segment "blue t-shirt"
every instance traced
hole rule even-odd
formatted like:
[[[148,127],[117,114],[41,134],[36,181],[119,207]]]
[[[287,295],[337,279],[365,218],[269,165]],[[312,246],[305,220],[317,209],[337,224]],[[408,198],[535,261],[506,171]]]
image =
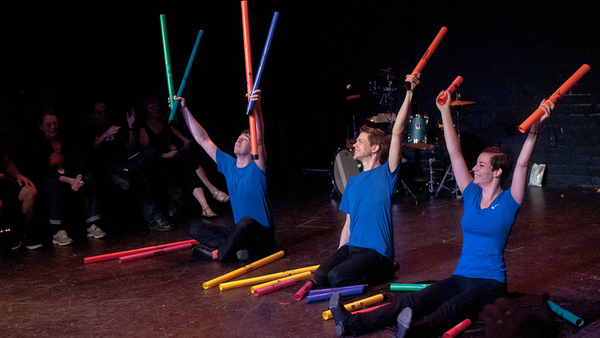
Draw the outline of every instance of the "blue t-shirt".
[[[232,208],[235,223],[237,223],[244,217],[251,217],[265,227],[271,227],[272,221],[269,202],[267,192],[267,185],[266,176],[254,161],[245,167],[239,169],[236,165],[236,159],[217,148],[216,156],[216,160],[218,171],[222,173],[225,177]]]
[[[462,218],[463,244],[461,256],[454,274],[472,278],[494,279],[506,284],[506,268],[504,258],[504,253],[509,234],[517,213],[521,206],[514,199],[509,189],[500,193],[487,209],[480,209],[482,189],[472,181],[463,191],[464,213]]]
[[[339,209],[350,215],[350,235],[348,245],[364,248],[370,248],[393,261],[394,258],[393,227],[391,210],[392,206],[392,197],[396,189],[396,184],[400,166],[393,172],[389,173],[389,165],[388,162],[378,167],[358,174],[349,179],[345,188]]]

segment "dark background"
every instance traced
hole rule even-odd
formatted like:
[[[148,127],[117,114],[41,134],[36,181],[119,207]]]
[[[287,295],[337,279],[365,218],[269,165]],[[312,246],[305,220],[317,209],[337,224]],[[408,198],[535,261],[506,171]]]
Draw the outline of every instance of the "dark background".
[[[433,122],[440,117],[434,103],[436,94],[447,87],[458,74],[465,79],[459,90],[462,99],[476,101],[474,105],[460,108],[461,139],[469,164],[484,145],[495,144],[511,149],[516,157],[524,138],[516,127],[585,62],[592,70],[562,99],[541,132],[532,162],[548,164],[545,184],[559,186],[600,187],[599,127],[600,115],[598,68],[600,6],[594,1],[517,2],[381,1],[248,1],[253,64],[256,72],[273,12],[281,12],[261,83],[266,130],[266,141],[273,172],[295,172],[302,168],[328,168],[337,148],[344,146],[346,137],[352,133],[352,118],[359,127],[366,117],[382,112],[378,96],[371,93],[371,82],[384,80],[380,70],[390,67],[400,79],[393,82],[392,110],[397,110],[404,97],[401,79],[410,73],[441,27],[448,26],[448,33],[425,68],[414,101],[413,112],[428,115]],[[63,114],[62,128],[76,129],[78,119],[97,97],[106,101],[114,115],[139,105],[141,99],[155,94],[165,102],[168,97],[159,16],[166,13],[175,88],[180,85],[198,30],[205,30],[184,94],[193,113],[220,147],[229,152],[238,133],[247,127],[244,61],[240,1],[113,1],[57,2],[4,1],[0,15],[0,128],[5,134],[28,135],[20,132],[35,128],[35,119],[40,110],[51,105]],[[348,94],[361,94],[360,99],[346,101]]]

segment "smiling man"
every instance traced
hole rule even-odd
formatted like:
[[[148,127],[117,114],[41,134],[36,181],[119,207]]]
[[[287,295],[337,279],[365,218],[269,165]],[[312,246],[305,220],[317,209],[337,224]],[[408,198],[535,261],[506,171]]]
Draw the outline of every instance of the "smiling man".
[[[361,127],[360,133],[354,146],[354,159],[361,161],[363,165],[363,172],[349,179],[345,188],[339,209],[346,213],[346,219],[342,231],[338,250],[326,258],[315,273],[315,281],[321,287],[335,287],[359,284],[373,284],[392,277],[397,268],[394,263],[394,248],[392,214],[392,197],[395,192],[400,166],[403,134],[410,111],[414,88],[420,82],[418,75],[407,75],[406,79],[411,85],[407,92],[393,127],[391,140],[382,130],[365,126]]]

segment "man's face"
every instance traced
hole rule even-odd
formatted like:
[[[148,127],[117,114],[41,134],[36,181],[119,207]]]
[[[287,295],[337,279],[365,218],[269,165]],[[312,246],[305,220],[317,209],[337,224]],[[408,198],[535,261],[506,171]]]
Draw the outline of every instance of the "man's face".
[[[238,138],[234,146],[234,154],[239,155],[245,155],[250,153],[251,151],[250,140],[250,136],[247,134],[241,134]]]
[[[53,115],[47,114],[43,117],[42,123],[40,126],[41,130],[48,139],[52,139],[56,138],[58,132],[59,126],[57,117]]]

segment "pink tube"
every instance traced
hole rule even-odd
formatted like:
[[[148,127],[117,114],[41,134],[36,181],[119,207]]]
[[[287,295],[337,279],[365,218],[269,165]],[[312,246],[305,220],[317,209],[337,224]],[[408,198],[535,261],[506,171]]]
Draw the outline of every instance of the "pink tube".
[[[468,319],[463,320],[463,321],[444,333],[442,338],[453,338],[468,328],[471,324],[471,320],[469,319]]]
[[[307,281],[304,285],[298,292],[294,294],[293,298],[298,301],[301,300],[312,287],[313,286],[313,282],[311,281]]]
[[[173,252],[189,249],[192,247],[192,243],[187,243],[179,245],[167,247],[158,249],[153,251],[149,251],[136,254],[129,255],[123,256],[118,258],[119,263],[127,262],[139,259],[151,257],[160,255]]]
[[[257,289],[254,291],[254,295],[257,297],[261,296],[265,294],[273,292],[281,289],[287,287],[294,285],[297,281],[293,278],[290,278],[274,284],[270,285]]]

